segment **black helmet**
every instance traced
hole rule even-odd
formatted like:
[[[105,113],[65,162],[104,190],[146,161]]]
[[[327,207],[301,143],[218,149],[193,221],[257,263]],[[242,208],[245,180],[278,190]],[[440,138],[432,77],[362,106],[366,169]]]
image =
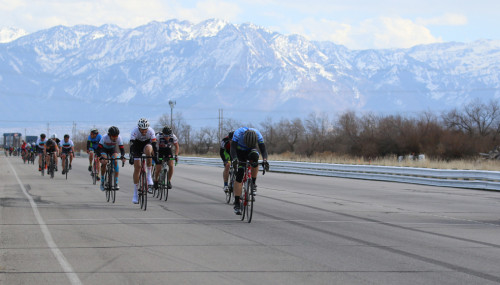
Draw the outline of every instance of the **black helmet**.
[[[162,133],[165,135],[171,135],[172,133],[172,129],[168,126],[164,126],[163,130],[162,128]]]
[[[230,139],[232,139],[234,134],[234,131],[232,131],[228,133],[229,140]]]
[[[255,131],[251,130],[247,130],[244,134],[244,142],[247,147],[252,148],[257,144],[257,135]]]
[[[40,136],[43,140],[46,136],[43,132]]]
[[[115,126],[111,126],[108,130],[108,135],[113,136],[118,136],[120,133],[119,129]]]
[[[70,137],[69,134],[65,134],[64,137],[65,139]]]

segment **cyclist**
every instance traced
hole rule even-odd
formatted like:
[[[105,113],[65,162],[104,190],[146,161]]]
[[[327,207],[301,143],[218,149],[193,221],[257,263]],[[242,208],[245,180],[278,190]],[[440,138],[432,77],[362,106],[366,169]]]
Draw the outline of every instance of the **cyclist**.
[[[167,188],[170,189],[172,188],[171,181],[173,175],[174,169],[174,164],[171,158],[174,157],[176,163],[178,162],[179,146],[178,140],[175,134],[173,134],[172,130],[169,126],[165,126],[162,130],[163,131],[156,134],[156,139],[158,143],[158,153],[157,157],[161,157],[162,159],[166,159],[169,167],[167,177],[168,179],[167,184]],[[155,158],[155,163],[154,188],[157,189],[158,187],[158,181],[160,172],[162,167],[161,163]],[[175,146],[175,156],[173,156],[172,151],[172,146]]]
[[[234,210],[235,214],[241,215],[240,198],[242,191],[242,182],[244,174],[247,160],[250,162],[251,168],[251,178],[253,183],[253,187],[251,190],[255,193],[257,190],[256,180],[258,172],[258,167],[259,153],[256,148],[257,143],[262,154],[264,167],[268,168],[267,153],[263,138],[260,132],[253,128],[242,127],[236,130],[235,130],[231,144],[231,156],[233,159],[233,166],[238,167],[236,177],[234,184],[234,197],[235,195]]]
[[[101,134],[99,134],[98,130],[95,128],[91,129],[91,130],[87,140],[87,152],[89,155],[89,163],[88,172],[92,171],[92,162],[94,158],[94,153],[95,153],[102,138]],[[97,168],[98,170],[100,166],[100,162],[98,159],[97,161]],[[97,174],[96,180],[100,181],[100,178]]]
[[[44,152],[45,146],[46,141],[47,143],[46,136],[43,132],[37,140],[36,144],[37,148],[37,152],[39,156],[39,171],[43,170],[42,169],[42,156]],[[46,167],[48,165],[45,165],[45,169]]]
[[[231,141],[233,138],[234,131],[232,131],[227,134],[229,135],[224,138],[223,138],[220,144],[220,156],[223,162],[224,167],[223,176],[224,187],[223,188],[224,192],[228,193],[228,182],[230,166],[231,157],[230,153]]]
[[[119,129],[115,126],[111,126],[108,130],[108,134],[104,135],[101,139],[99,143],[96,151],[96,155],[102,158],[112,157],[116,158],[118,157],[117,146],[118,146],[120,153],[122,162],[126,162],[124,157],[125,153],[122,138],[121,138]],[[119,190],[118,182],[119,172],[119,168],[117,163],[115,166],[115,190]],[[101,175],[104,176],[106,170],[107,160],[102,160],[101,167]],[[100,188],[103,192],[105,190],[104,185],[104,178],[101,182]]]
[[[134,171],[133,178],[134,188],[133,203],[136,204],[138,203],[138,187],[140,175],[141,167],[141,162],[139,157],[144,153],[146,156],[150,156],[157,155],[156,140],[155,131],[151,128],[149,123],[147,119],[141,118],[138,122],[136,127],[133,130],[130,137],[130,164],[134,164]],[[147,185],[155,185],[151,176],[152,166],[152,159],[148,158],[146,161],[147,167]]]
[[[50,160],[49,153],[54,157],[54,164],[56,173],[58,170],[58,166],[57,168],[58,163],[57,156],[59,152],[59,149],[56,140],[56,136],[54,135],[52,135],[50,139],[49,138],[45,144],[44,153],[45,156],[46,154],[46,158],[47,166]]]
[[[27,144],[23,139],[22,141],[21,152],[21,156],[24,160],[26,156],[26,148]]]
[[[66,155],[69,155],[69,170],[73,169],[72,168],[72,162],[74,155],[74,144],[69,135],[65,134],[63,139],[64,140],[59,143],[59,145],[61,148],[62,168],[62,172],[63,176],[66,172],[65,171],[65,161]]]

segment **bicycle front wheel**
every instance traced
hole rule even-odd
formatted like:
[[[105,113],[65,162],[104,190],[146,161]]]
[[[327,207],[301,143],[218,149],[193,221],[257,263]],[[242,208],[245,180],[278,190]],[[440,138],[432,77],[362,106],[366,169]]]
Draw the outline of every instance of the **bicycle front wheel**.
[[[140,179],[141,180],[140,183],[141,185],[139,193],[139,202],[142,210],[146,211],[147,207],[147,195],[148,187],[146,177],[146,173],[142,171]]]
[[[253,213],[253,207],[255,198],[252,190],[253,183],[251,179],[247,180],[247,198],[248,198],[246,202],[247,202],[245,207],[247,222],[250,223],[252,219]]]

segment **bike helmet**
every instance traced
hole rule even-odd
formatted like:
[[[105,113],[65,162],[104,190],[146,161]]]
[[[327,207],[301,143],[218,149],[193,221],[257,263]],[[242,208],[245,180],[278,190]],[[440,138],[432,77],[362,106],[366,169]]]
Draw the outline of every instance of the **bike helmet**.
[[[251,130],[247,130],[244,134],[244,142],[247,147],[252,148],[257,144],[257,135],[255,131]]]
[[[98,134],[98,130],[96,128],[92,128],[91,131],[91,133],[96,134]]]
[[[69,134],[65,134],[64,137],[64,139],[69,138],[70,138]]]
[[[139,129],[148,129],[150,125],[148,120],[144,118],[142,118],[138,121],[138,125]]]
[[[232,140],[233,139],[234,131],[232,131],[228,133],[229,140],[230,138]]]
[[[54,134],[50,137],[53,139],[57,138],[57,136],[58,135]]]
[[[44,139],[45,137],[46,139],[46,136],[43,132],[40,136],[40,138]]]
[[[119,129],[117,129],[119,128],[115,126],[111,126],[108,130],[108,135],[111,136],[118,136],[120,133]]]
[[[172,135],[172,130],[169,126],[165,126],[162,130],[162,133],[165,135]]]

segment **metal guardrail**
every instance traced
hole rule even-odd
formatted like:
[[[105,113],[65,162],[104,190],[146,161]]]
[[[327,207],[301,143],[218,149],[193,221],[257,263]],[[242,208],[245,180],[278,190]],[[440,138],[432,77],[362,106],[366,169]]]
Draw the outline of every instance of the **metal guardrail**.
[[[372,180],[398,182],[446,187],[464,188],[490,190],[500,191],[500,172],[494,171],[462,170],[431,169],[423,168],[383,166],[334,164],[279,161],[270,161],[270,171],[277,172],[325,176],[347,178]],[[184,157],[179,157],[181,163],[195,165],[202,165],[222,167],[222,161],[218,158]]]

